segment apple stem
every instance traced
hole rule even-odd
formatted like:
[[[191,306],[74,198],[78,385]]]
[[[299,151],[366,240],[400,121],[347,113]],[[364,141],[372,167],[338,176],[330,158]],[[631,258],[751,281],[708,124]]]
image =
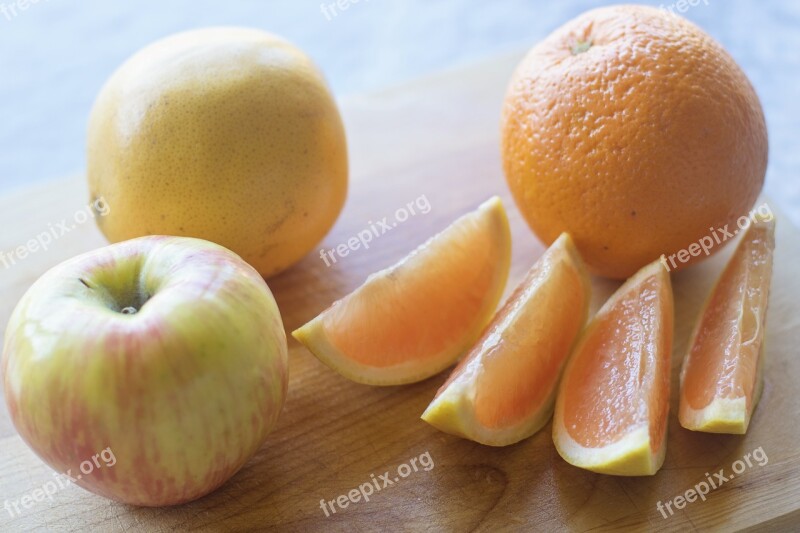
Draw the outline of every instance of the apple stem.
[[[83,278],[79,278],[79,281],[85,286],[90,289],[92,288]]]
[[[129,315],[136,314],[138,310],[134,307],[129,306],[122,309],[121,312],[123,314]]]

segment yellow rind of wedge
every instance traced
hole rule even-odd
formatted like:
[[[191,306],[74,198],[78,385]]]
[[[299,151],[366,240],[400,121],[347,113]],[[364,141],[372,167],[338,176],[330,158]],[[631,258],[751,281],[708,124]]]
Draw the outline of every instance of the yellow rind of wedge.
[[[421,419],[443,432],[474,441],[480,444],[499,447],[511,445],[531,436],[541,429],[550,419],[552,415],[556,389],[555,387],[542,408],[536,411],[531,417],[511,426],[500,429],[487,428],[475,421],[473,401],[474,393],[466,382],[455,382],[430,404],[421,417]]]
[[[650,440],[648,427],[644,425],[626,435],[618,441],[607,446],[599,448],[587,448],[575,442],[565,429],[563,423],[556,421],[553,426],[554,442],[558,452],[565,461],[575,466],[598,473],[623,476],[640,476],[655,475],[664,462],[666,446],[663,440],[657,447],[658,452],[653,453]]]
[[[752,405],[748,408],[745,397],[733,398],[715,398],[709,405],[702,409],[693,409],[687,405],[683,405],[680,411],[680,420],[681,426],[688,430],[701,432],[731,434],[746,434],[753,413],[760,399],[763,389],[763,371],[765,344],[762,344],[757,369]]]

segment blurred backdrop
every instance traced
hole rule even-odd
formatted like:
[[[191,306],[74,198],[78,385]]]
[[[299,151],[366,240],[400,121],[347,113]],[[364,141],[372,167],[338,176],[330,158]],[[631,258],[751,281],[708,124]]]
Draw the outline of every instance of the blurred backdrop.
[[[99,88],[116,67],[137,50],[156,39],[181,30],[212,25],[244,25],[266,29],[286,37],[309,53],[324,71],[337,97],[376,89],[506,51],[527,48],[580,11],[614,2],[583,0],[461,0],[230,0],[223,2],[188,0],[153,1],[47,0],[0,0],[0,194],[34,183],[83,171],[86,118]],[[676,11],[700,25],[726,47],[751,78],[765,108],[770,134],[770,160],[766,192],[800,223],[800,147],[795,132],[800,116],[800,2],[793,0],[666,0],[645,3]]]

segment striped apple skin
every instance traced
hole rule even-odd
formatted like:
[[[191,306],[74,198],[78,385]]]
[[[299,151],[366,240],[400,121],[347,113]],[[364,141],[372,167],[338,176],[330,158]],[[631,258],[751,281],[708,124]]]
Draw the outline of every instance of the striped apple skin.
[[[99,495],[133,505],[156,506],[180,504],[204,496],[226,482],[255,454],[276,424],[287,393],[288,365],[286,338],[278,307],[266,283],[252,267],[223,247],[202,240],[179,237],[144,237],[106,247],[62,263],[38,279],[15,308],[7,327],[1,368],[6,400],[13,423],[24,440],[50,467],[61,473],[70,472],[77,484]],[[84,476],[79,466],[108,448],[114,455],[113,467],[103,463]],[[135,314],[122,314],[119,309],[131,303],[140,305]]]

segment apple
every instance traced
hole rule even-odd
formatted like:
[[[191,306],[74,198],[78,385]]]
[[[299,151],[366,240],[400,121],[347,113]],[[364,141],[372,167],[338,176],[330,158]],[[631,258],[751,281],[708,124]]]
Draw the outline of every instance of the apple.
[[[73,478],[79,486],[98,494],[130,505],[160,506],[184,503],[206,495],[227,481],[254,455],[276,424],[287,393],[288,367],[286,338],[279,310],[266,283],[255,270],[227,248],[194,238],[153,236],[122,242],[73,258],[47,272],[27,291],[13,312],[6,331],[1,368],[6,400],[13,423],[24,440],[50,467]],[[104,464],[97,459],[103,451],[115,460]]]

